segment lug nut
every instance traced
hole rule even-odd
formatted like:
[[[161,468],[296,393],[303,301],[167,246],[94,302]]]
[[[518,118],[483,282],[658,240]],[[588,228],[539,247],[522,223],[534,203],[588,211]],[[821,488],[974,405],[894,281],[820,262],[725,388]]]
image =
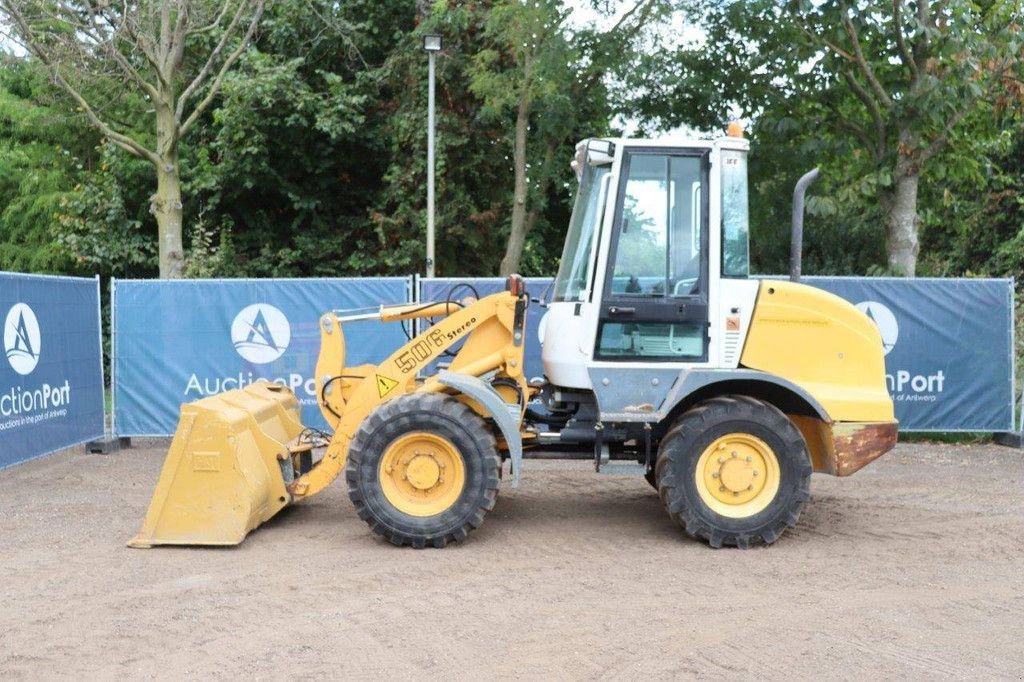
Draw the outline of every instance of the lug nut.
[[[732,457],[734,458],[738,457],[738,455],[737,451],[732,451]]]
[[[751,485],[749,485],[747,489],[749,491],[753,489],[753,486]]]
[[[759,472],[756,470],[753,471],[753,476],[756,477],[759,475]]]
[[[746,458],[746,462],[750,463],[752,462],[752,458],[751,456],[747,456]]]
[[[719,489],[720,492],[724,492],[725,491],[725,487],[723,484]]]
[[[718,463],[720,464],[724,464],[724,458],[719,457],[718,459]]]
[[[717,472],[712,472],[711,476],[713,479],[717,479],[719,477],[719,473]]]
[[[738,497],[739,493],[734,491],[733,494],[734,497]]]

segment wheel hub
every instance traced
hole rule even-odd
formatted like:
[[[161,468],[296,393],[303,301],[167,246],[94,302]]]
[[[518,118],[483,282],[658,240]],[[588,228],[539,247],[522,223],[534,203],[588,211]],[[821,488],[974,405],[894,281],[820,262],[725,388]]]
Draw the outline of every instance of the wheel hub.
[[[441,468],[435,457],[430,454],[423,454],[417,453],[406,467],[406,473],[409,483],[418,490],[428,490],[436,486],[440,478]]]
[[[742,518],[756,514],[768,506],[778,490],[780,478],[778,459],[772,449],[762,440],[750,434],[742,433],[733,433],[720,437],[712,442],[699,458],[695,474],[698,493],[703,501],[714,511],[733,518]]]
[[[736,458],[729,458],[720,466],[719,473],[719,478],[727,491],[734,493],[739,493],[751,489],[755,476],[756,471],[753,467],[750,462]]]
[[[396,438],[386,449],[381,457],[378,472],[381,489],[386,500],[399,511],[414,516],[431,516],[441,513],[453,505],[462,493],[465,483],[465,466],[459,450],[446,438],[430,432],[416,431]]]

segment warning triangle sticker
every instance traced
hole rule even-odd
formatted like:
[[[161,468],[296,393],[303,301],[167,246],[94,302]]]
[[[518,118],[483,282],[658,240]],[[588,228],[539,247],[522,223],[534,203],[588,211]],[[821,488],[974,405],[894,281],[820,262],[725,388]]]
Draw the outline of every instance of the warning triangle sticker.
[[[379,396],[381,398],[385,397],[387,394],[397,386],[399,382],[395,380],[379,374],[375,374]]]

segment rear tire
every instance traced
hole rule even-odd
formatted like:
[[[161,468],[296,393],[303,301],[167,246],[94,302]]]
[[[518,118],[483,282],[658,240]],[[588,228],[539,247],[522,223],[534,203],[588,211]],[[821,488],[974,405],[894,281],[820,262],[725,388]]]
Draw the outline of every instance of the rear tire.
[[[346,474],[349,495],[359,516],[377,533],[396,545],[444,547],[449,541],[460,541],[482,524],[485,514],[495,506],[499,483],[500,459],[491,430],[483,419],[465,404],[450,396],[433,393],[414,393],[398,397],[376,408],[361,424],[350,445]]]
[[[712,547],[731,546],[746,548],[757,543],[772,544],[786,528],[796,524],[803,506],[809,498],[809,486],[812,469],[802,434],[784,414],[773,406],[747,396],[727,396],[709,400],[684,413],[661,441],[656,467],[659,495],[669,514],[689,535],[706,540]]]

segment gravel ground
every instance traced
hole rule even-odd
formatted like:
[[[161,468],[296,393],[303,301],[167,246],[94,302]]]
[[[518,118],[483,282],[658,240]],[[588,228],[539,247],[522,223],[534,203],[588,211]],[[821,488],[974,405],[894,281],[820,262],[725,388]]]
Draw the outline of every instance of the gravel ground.
[[[993,446],[906,445],[846,480],[816,475],[800,524],[769,549],[714,550],[686,538],[663,511],[655,494],[642,479],[595,475],[585,463],[529,462],[520,489],[505,489],[483,527],[462,544],[442,550],[397,549],[373,537],[354,513],[339,481],[322,495],[286,510],[234,549],[126,549],[144,513],[168,444],[149,440],[113,456],[86,455],[78,448],[0,472],[0,679],[218,678],[303,676],[329,679],[636,678],[1019,679],[1024,671],[1024,495],[1024,452]]]

